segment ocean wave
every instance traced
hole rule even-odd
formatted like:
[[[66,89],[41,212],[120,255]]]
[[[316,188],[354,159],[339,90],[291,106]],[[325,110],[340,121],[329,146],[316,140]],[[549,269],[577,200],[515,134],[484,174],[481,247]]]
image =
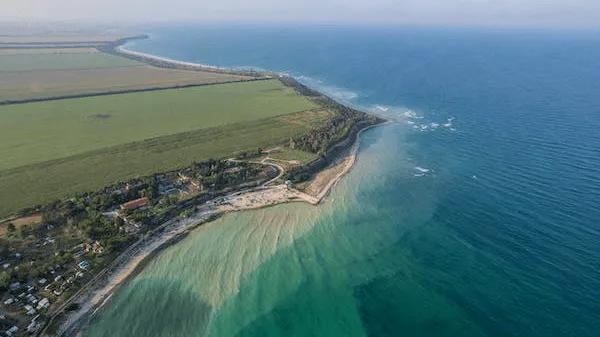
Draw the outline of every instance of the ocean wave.
[[[423,116],[419,116],[413,110],[408,110],[401,114],[406,119],[405,122],[407,125],[411,125],[414,130],[422,132],[432,132],[442,128],[447,129],[450,131],[457,131],[453,126],[454,117],[448,118],[445,123],[433,121],[419,121],[425,117]]]
[[[339,100],[343,102],[349,102],[354,100],[358,98],[359,94],[353,91],[340,87],[326,84],[321,80],[309,76],[303,75],[296,75],[295,78],[302,83],[308,86],[316,89],[335,99]]]
[[[409,109],[409,110],[404,111],[402,114],[403,117],[410,119],[422,119],[425,117],[417,115],[418,114],[414,111]]]
[[[447,122],[442,125],[443,127],[448,128],[452,128],[453,124],[454,117],[451,117],[447,119]]]
[[[334,86],[324,85],[317,88],[322,91],[326,94],[336,99],[343,101],[350,101],[354,100],[359,97],[359,94],[355,92],[342,88]]]
[[[415,166],[414,169],[421,173],[429,173],[430,171],[430,169],[424,168],[420,166]]]
[[[238,66],[233,66],[230,68],[235,70],[242,71],[248,71],[265,72],[269,72],[269,70],[261,67],[256,66],[240,65],[236,65]],[[284,74],[286,73],[281,73]]]
[[[390,108],[386,106],[379,105],[375,105],[375,109],[380,111],[385,112],[389,111]]]

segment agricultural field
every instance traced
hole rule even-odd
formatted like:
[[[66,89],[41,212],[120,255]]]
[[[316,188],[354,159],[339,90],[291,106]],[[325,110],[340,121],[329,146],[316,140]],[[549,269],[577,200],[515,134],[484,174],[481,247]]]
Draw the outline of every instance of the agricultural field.
[[[89,48],[72,48],[72,50],[67,49],[29,49],[30,53],[17,53],[18,49],[5,49],[0,56],[0,72],[22,72],[29,71],[85,69],[114,68],[141,65],[140,63],[124,58],[99,52]],[[52,50],[56,52],[51,53]]]
[[[300,96],[277,80],[265,80],[186,88],[60,100],[0,106],[0,158],[0,170],[66,157],[93,150],[166,135],[248,121],[314,109],[316,104]]]
[[[0,48],[0,56],[11,55],[26,55],[37,54],[41,55],[46,54],[62,54],[85,53],[98,53],[99,51],[95,48],[90,47],[70,48],[33,48],[24,47],[20,48]]]
[[[51,43],[75,43],[98,42],[110,42],[121,38],[125,35],[120,34],[108,33],[97,34],[93,33],[88,34],[84,33],[73,33],[71,34],[39,34],[17,35],[0,35],[0,43],[18,43],[22,44]]]
[[[25,46],[20,48],[0,48],[0,102],[25,101],[20,104],[0,104],[0,215],[1,219],[21,209],[87,191],[96,190],[116,182],[177,168],[211,158],[225,158],[240,152],[286,144],[289,140],[326,122],[332,114],[275,79],[248,80],[253,78],[238,75],[155,67],[139,62],[101,52],[94,48],[30,48]],[[274,155],[280,160],[295,160],[304,163],[315,159],[313,154],[288,149]],[[32,37],[25,42],[78,42],[67,37],[37,41]],[[92,96],[31,102],[26,100],[79,95],[91,94]],[[138,89],[154,89],[150,91],[114,93]],[[5,39],[5,43],[19,42]]]
[[[0,49],[0,102],[43,98],[135,89],[161,88],[177,86],[220,83],[238,81],[249,78],[241,76],[200,71],[187,71],[183,70],[159,68],[124,58],[100,52],[93,48],[43,48],[39,49]]]
[[[92,151],[72,156],[2,171],[0,171],[0,219],[19,209],[69,196],[79,192],[96,190],[115,182],[122,181],[138,176],[142,176],[186,166],[195,161],[200,161],[212,158],[225,158],[240,152],[254,150],[287,143],[291,137],[297,136],[323,124],[330,117],[329,113],[321,111],[308,111],[203,129],[155,138]]]
[[[0,106],[0,178],[0,219],[20,209],[84,191],[94,190],[118,181],[185,166],[194,161],[231,156],[238,152],[287,143],[290,139],[322,124],[331,117],[330,112],[321,110],[312,102],[277,80],[262,80],[196,87],[60,100]]]

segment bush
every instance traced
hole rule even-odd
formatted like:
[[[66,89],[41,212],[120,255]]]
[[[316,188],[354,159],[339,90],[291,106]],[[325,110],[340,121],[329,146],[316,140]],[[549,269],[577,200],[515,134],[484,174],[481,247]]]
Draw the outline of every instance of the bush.
[[[11,281],[11,277],[9,273],[5,271],[1,271],[3,272],[0,272],[0,290],[4,290],[8,289],[8,287]]]

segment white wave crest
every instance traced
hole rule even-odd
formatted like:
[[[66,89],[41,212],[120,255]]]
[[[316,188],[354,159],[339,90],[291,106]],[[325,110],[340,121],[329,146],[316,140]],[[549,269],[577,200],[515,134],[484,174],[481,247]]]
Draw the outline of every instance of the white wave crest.
[[[324,84],[322,80],[314,78],[304,75],[295,76],[295,78],[302,83],[308,86],[316,89],[335,99],[345,102],[354,100],[359,97],[359,94],[353,91],[344,88],[331,85]]]
[[[379,110],[380,111],[385,112],[389,111],[389,107],[380,105],[375,105],[375,109]]]
[[[447,122],[443,124],[443,127],[448,128],[452,128],[453,124],[454,117],[451,117],[447,119]]]

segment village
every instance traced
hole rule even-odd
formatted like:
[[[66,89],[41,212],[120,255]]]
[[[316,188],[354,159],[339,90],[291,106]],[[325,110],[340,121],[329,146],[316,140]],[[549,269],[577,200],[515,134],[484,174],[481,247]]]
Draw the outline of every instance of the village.
[[[185,218],[195,212],[197,206],[236,190],[255,187],[280,176],[279,170],[272,165],[229,160],[208,160],[180,170],[155,175],[118,184],[93,193],[88,193],[23,211],[19,217],[3,221],[7,229],[4,237],[0,236],[1,247],[0,252],[0,333],[9,336],[36,335],[52,315],[59,310],[73,311],[78,305],[69,303],[69,299],[87,284],[117,256],[146,233],[166,222],[175,218]]]

